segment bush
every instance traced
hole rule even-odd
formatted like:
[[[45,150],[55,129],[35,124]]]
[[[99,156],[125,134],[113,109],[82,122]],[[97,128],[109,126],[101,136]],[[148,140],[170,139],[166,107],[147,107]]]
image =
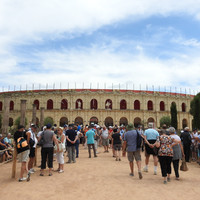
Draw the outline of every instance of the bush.
[[[50,117],[46,117],[44,120],[44,124],[46,127],[47,124],[51,124],[53,127],[54,122],[52,118]]]
[[[160,125],[162,128],[163,124],[165,124],[169,127],[171,124],[171,120],[170,116],[163,116],[160,120]]]

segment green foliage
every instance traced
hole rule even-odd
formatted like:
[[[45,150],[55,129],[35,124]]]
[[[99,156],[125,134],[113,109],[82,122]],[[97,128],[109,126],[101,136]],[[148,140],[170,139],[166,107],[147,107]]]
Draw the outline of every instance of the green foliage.
[[[163,116],[160,120],[160,125],[162,128],[163,124],[165,124],[169,127],[171,124],[171,120],[170,116]]]
[[[18,127],[20,124],[20,117],[19,117],[15,120],[14,125]],[[27,118],[25,118],[25,126],[27,126],[28,122],[27,123]]]
[[[193,117],[193,128],[197,128],[200,129],[200,93],[198,93],[193,99],[190,104],[190,113]]]
[[[50,117],[46,117],[44,120],[44,125],[47,126],[45,125],[49,124],[53,125],[54,123],[53,119]]]
[[[171,105],[170,109],[171,115],[171,126],[175,128],[176,130],[177,128],[177,110],[176,103],[173,102]]]

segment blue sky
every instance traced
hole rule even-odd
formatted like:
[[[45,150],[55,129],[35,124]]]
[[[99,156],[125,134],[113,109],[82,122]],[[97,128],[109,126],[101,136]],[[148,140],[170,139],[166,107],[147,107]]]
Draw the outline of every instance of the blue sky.
[[[184,0],[180,2],[175,2],[171,0],[162,1],[154,0],[127,1],[117,0],[77,0],[73,1],[65,0],[45,0],[41,1],[37,0],[0,0],[0,64],[1,74],[0,91],[14,88],[19,89],[21,84],[22,89],[29,88],[34,84],[34,88],[46,88],[46,83],[50,89],[54,84],[56,88],[68,88],[68,82],[71,89],[75,87],[83,88],[83,83],[85,87],[89,87],[92,82],[92,87],[96,88],[99,82],[99,87],[104,88],[106,82],[106,87],[117,87],[133,89],[139,89],[141,84],[142,89],[146,89],[146,84],[150,90],[154,85],[154,88],[163,90],[171,88],[178,91],[187,89],[188,92],[199,91],[200,57],[200,0]]]

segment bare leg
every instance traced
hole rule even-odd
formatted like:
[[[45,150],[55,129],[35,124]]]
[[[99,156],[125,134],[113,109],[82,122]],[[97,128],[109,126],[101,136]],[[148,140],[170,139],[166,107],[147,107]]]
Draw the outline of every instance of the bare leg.
[[[23,178],[24,173],[27,172],[26,162],[22,162],[21,167],[20,178]]]
[[[133,174],[134,168],[134,163],[133,162],[129,162],[130,166],[131,173]]]

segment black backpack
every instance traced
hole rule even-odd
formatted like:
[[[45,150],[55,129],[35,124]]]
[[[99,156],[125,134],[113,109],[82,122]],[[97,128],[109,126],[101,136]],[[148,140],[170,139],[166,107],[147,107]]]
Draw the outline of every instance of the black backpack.
[[[138,131],[136,129],[137,135],[137,149],[141,148],[142,140],[142,138]]]

